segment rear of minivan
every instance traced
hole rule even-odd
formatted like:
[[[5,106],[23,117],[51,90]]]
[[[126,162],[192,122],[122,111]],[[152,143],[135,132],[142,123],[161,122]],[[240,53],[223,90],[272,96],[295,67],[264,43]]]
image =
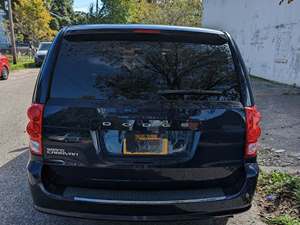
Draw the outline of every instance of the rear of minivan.
[[[29,181],[35,208],[43,212],[76,217],[109,220],[144,221],[186,220],[217,216],[227,216],[249,209],[255,190],[258,174],[258,168],[256,160],[257,143],[260,133],[259,121],[260,115],[255,106],[246,69],[236,45],[229,34],[219,31],[197,28],[145,25],[83,25],[64,28],[57,36],[53,43],[39,74],[33,97],[33,102],[28,111],[29,122],[27,128],[30,139],[30,149],[31,155],[28,165]]]

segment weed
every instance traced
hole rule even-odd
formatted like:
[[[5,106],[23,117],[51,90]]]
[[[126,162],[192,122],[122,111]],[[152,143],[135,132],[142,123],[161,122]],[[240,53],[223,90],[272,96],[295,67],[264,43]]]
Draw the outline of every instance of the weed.
[[[300,225],[300,220],[296,218],[292,217],[288,215],[281,215],[283,216],[278,216],[270,219],[266,219],[267,224],[274,225]]]

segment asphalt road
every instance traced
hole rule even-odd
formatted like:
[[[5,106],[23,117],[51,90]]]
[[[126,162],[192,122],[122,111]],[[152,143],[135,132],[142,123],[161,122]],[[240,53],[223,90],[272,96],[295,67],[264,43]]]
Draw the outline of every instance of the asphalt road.
[[[7,81],[0,81],[0,225],[26,225],[32,224],[55,225],[82,225],[128,224],[129,223],[110,223],[81,220],[55,216],[51,216],[37,212],[32,207],[32,202],[27,183],[26,166],[28,155],[27,147],[28,143],[25,128],[27,120],[26,115],[26,110],[31,102],[31,98],[38,70],[36,69],[30,69],[13,73]],[[263,134],[264,142],[272,145],[277,148],[284,148],[289,151],[300,152],[299,145],[300,147],[300,94],[290,94],[294,92],[297,93],[298,89],[291,89],[290,87],[282,86],[274,88],[274,84],[264,83],[263,81],[255,80],[255,88],[257,92],[257,104],[262,109],[264,120],[263,125],[265,129]],[[234,219],[229,224],[241,224],[245,225],[250,223],[239,222],[238,219]],[[248,212],[244,221],[251,221],[252,213]],[[208,222],[203,222],[199,224],[211,224]],[[289,96],[283,93],[290,93]]]

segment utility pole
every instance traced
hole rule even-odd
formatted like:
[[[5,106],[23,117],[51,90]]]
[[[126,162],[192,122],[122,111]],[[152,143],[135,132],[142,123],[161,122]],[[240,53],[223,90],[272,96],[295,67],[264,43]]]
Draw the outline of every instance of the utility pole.
[[[96,0],[96,15],[98,15],[99,9],[99,2],[100,1]]]
[[[17,56],[16,45],[15,38],[14,27],[12,11],[12,7],[11,0],[8,0],[8,6],[9,22],[10,34],[11,44],[12,50],[11,48],[13,59],[13,64],[16,64],[17,62]]]

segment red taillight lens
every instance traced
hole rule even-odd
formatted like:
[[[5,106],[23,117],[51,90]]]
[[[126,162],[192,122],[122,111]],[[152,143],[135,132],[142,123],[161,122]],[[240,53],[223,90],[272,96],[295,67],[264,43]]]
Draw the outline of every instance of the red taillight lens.
[[[246,119],[246,137],[245,154],[245,158],[247,158],[256,157],[257,153],[258,144],[258,140],[261,134],[261,129],[260,125],[261,115],[259,111],[257,110],[256,106],[252,106],[254,107],[245,107]]]
[[[33,139],[39,138],[40,134],[40,128],[38,123],[31,121],[30,121],[27,126],[26,128],[27,132],[31,138],[35,138]]]
[[[29,120],[34,121],[38,121],[40,119],[42,111],[41,112],[41,108],[39,104],[33,104],[32,106],[28,108],[27,113],[27,117],[28,115]]]
[[[30,138],[30,143],[29,145],[31,153],[37,155],[42,155],[42,119],[43,115],[44,105],[40,104],[33,104],[28,108],[27,113],[27,115],[29,119],[29,122],[26,128],[26,130]]]

